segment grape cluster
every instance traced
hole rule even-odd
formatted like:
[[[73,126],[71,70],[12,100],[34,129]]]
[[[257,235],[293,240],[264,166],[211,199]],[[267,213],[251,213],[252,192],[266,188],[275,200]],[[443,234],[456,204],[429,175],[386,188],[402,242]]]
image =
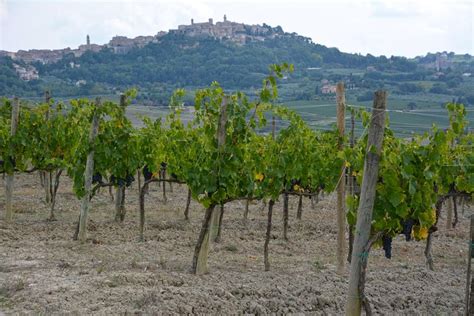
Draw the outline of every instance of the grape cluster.
[[[403,222],[403,229],[402,234],[405,235],[406,242],[411,240],[412,231],[413,227],[415,224],[415,220],[411,219],[407,219],[407,220]]]
[[[103,184],[103,179],[102,175],[98,172],[97,172],[93,174],[92,181],[93,184],[97,183],[102,184]]]
[[[121,178],[118,178],[112,175],[110,178],[110,182],[115,185],[129,187],[132,183],[135,180],[133,176],[129,174],[128,173],[125,179]]]
[[[152,179],[153,175],[153,174],[149,169],[148,165],[145,165],[142,172],[144,177],[145,181],[147,181],[151,179]]]
[[[391,259],[392,255],[392,237],[387,236],[383,236],[382,239],[383,245],[383,249],[385,252],[385,257],[389,259]]]

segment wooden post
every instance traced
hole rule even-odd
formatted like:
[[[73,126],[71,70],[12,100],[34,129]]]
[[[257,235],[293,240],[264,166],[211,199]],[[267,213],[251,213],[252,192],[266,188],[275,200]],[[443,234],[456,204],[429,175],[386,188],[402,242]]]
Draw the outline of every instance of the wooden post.
[[[165,205],[167,203],[166,188],[166,181],[164,181],[162,182],[163,196],[163,201]],[[166,167],[163,167],[163,168],[160,173],[163,180],[166,180]]]
[[[337,242],[337,271],[340,275],[344,272],[345,260],[345,222],[346,222],[345,215],[345,163],[341,167],[341,176],[337,188],[337,225],[338,229]],[[343,141],[345,130],[345,100],[344,83],[339,81],[336,88],[337,110],[337,123],[339,134],[338,148],[341,152],[343,149]]]
[[[44,174],[44,182],[45,196],[46,204],[49,205],[52,203],[51,189],[52,185],[52,172],[50,171],[42,171]],[[49,105],[50,99],[50,95],[49,91],[45,91],[45,102],[48,106],[48,110],[45,114],[45,118],[47,122],[49,120],[50,112]],[[50,219],[53,220],[54,218],[54,213],[50,213]]]
[[[14,175],[14,171],[10,172],[12,173],[7,173],[6,178],[6,201],[5,210],[6,208],[5,219],[7,221],[12,221],[13,219],[12,196],[13,198]],[[19,122],[20,106],[19,98],[15,97],[13,101],[12,107],[11,120],[11,136],[15,135],[17,131]],[[14,159],[14,157],[9,157],[9,159]]]
[[[193,274],[200,275],[204,274],[208,272],[208,266],[207,262],[208,256],[210,239],[209,236],[209,231],[211,220],[212,214],[216,206],[212,205],[206,209],[205,218],[204,218],[199,237],[194,252],[192,266],[191,271]]]
[[[354,237],[354,229],[353,225],[349,225],[349,236],[347,261],[350,263],[351,261],[352,252]],[[354,133],[355,125],[355,118],[354,111],[352,108],[351,113],[351,120],[350,141],[350,147],[353,148],[355,144],[355,137]],[[348,180],[349,190],[349,195],[352,196],[354,195],[354,188],[356,179],[355,178],[352,174],[352,169],[350,166],[348,172],[349,176]]]
[[[244,223],[246,224],[248,220],[249,209],[250,199],[247,198],[245,203],[244,218]]]
[[[192,268],[192,273],[200,275],[208,272],[208,267],[207,262],[210,245],[215,237],[217,225],[220,213],[215,209],[215,205],[211,205],[206,211],[206,213],[196,247],[194,252]],[[217,137],[218,150],[222,153],[225,146],[227,114],[227,97],[224,96],[222,102],[220,112],[216,137]]]
[[[116,222],[120,222],[121,221],[122,213],[122,203],[123,199],[124,187],[123,185],[119,185],[116,187],[115,202],[115,220]]]
[[[59,185],[59,180],[63,170],[58,168],[55,172],[54,183],[53,185],[53,177],[51,177],[51,189],[50,193],[51,197],[50,206],[50,216],[49,220],[54,221],[55,219],[54,210],[56,202],[56,198]]]
[[[144,236],[145,216],[145,194],[146,194],[149,183],[147,183],[147,180],[143,180],[145,181],[143,185],[144,186],[140,188],[139,193],[139,215],[140,219],[139,236],[139,241],[143,242],[144,240]]]
[[[81,206],[80,218],[79,223],[79,231],[78,238],[81,243],[83,243],[86,241],[87,219],[89,208],[92,185],[92,179],[94,167],[94,151],[93,147],[87,155],[86,168],[84,174],[85,195],[82,199]],[[89,136],[89,144],[92,145],[93,144],[98,133],[99,125],[99,116],[96,110],[92,120],[91,128]],[[101,105],[100,98],[96,98],[96,107],[100,108]]]
[[[225,128],[227,120],[227,99],[228,98],[224,97],[220,112],[217,131],[218,150],[222,153],[224,149],[225,145],[226,132],[226,128]],[[210,232],[209,237],[211,241],[214,241],[217,235],[218,231],[218,226],[220,214],[218,210],[214,209],[211,217],[210,228]]]
[[[264,263],[265,271],[269,271],[270,270],[270,266],[268,250],[270,240],[271,236],[272,220],[272,215],[274,202],[275,201],[271,200],[269,202],[268,209],[267,228],[266,232],[266,236],[264,246]]]
[[[287,237],[288,229],[288,224],[289,206],[289,197],[288,193],[284,193],[283,208],[283,239],[286,241],[288,241],[288,235]]]
[[[453,197],[449,197],[447,201],[447,213],[446,226],[446,230],[451,230],[456,225],[453,225],[453,204],[454,200]],[[452,140],[450,144],[450,147],[451,151],[453,150],[454,146],[454,140]]]
[[[424,253],[426,259],[426,263],[429,269],[433,271],[434,269],[433,260],[431,252],[432,246],[433,233],[437,230],[437,226],[442,207],[448,197],[446,196],[440,196],[436,202],[435,205],[435,222],[428,232],[428,236],[426,240],[426,244]]]
[[[187,200],[186,204],[185,213],[184,211],[185,220],[189,220],[189,212],[191,200],[191,190],[188,188]]]
[[[474,255],[473,246],[474,248],[474,215],[471,215],[470,228],[470,236],[468,254],[467,277],[466,281],[465,302],[465,311],[464,315],[468,316],[473,314],[474,310],[474,281],[471,276],[471,262]]]
[[[137,172],[137,186],[139,195],[140,195],[141,185],[141,175],[142,169],[138,169]]]
[[[216,243],[220,242],[221,238],[222,224],[224,212],[224,205],[223,203],[220,207],[220,211],[219,213],[215,212],[215,213],[219,214],[218,221],[217,233],[214,239],[214,240]]]
[[[453,200],[450,196],[447,201],[447,213],[446,226],[446,230],[450,230],[454,227],[452,226],[453,220]]]
[[[368,259],[369,238],[371,233],[371,225],[373,209],[376,191],[376,185],[378,178],[379,161],[383,143],[385,118],[386,100],[387,95],[385,91],[376,91],[375,96],[371,120],[368,135],[368,140],[364,168],[360,199],[357,215],[357,219],[354,243],[351,264],[348,294],[345,311],[345,315],[361,315],[361,305],[363,298],[363,294],[359,290],[364,287],[361,278],[362,273]]]
[[[300,194],[299,198],[297,210],[297,219],[300,220],[302,219],[303,207],[303,196],[301,195]]]

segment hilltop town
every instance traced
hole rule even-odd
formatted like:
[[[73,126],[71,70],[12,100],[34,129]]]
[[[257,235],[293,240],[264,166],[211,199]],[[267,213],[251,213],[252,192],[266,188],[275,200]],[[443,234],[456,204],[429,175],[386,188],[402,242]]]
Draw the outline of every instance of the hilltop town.
[[[15,60],[20,60],[26,63],[40,62],[44,64],[57,62],[67,55],[72,53],[75,57],[79,57],[87,51],[97,52],[105,48],[110,48],[115,54],[124,54],[135,48],[141,48],[150,43],[158,43],[163,36],[167,34],[176,34],[194,37],[203,36],[212,37],[219,40],[225,40],[242,45],[250,41],[263,41],[267,38],[272,38],[285,34],[280,26],[273,28],[265,24],[261,25],[249,25],[242,23],[230,22],[224,14],[223,22],[214,23],[212,17],[206,22],[195,23],[191,18],[191,24],[187,25],[179,25],[177,29],[172,29],[167,32],[161,31],[153,36],[139,36],[134,38],[130,38],[123,36],[115,36],[106,44],[100,45],[91,43],[89,35],[87,34],[86,43],[81,45],[76,49],[67,48],[54,50],[39,50],[35,49],[31,50],[20,50],[17,52],[0,51],[0,57],[4,56],[8,56]],[[36,79],[35,75],[28,74],[34,71],[31,67],[20,67],[24,80]]]

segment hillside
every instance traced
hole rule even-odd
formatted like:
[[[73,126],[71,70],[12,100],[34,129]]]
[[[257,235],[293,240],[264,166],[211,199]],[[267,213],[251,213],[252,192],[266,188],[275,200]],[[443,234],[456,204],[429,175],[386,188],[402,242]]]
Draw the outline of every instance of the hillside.
[[[352,96],[361,102],[371,98],[371,91],[382,87],[396,94],[406,95],[423,93],[448,96],[466,104],[474,104],[474,95],[472,91],[474,67],[474,58],[469,55],[456,55],[452,53],[439,53],[413,59],[393,56],[389,57],[343,53],[336,48],[330,48],[315,43],[310,39],[294,33],[285,33],[281,27],[252,26],[226,21],[222,22],[193,23],[165,33],[161,32],[154,37],[142,37],[131,39],[116,36],[106,45],[85,44],[74,50],[66,49],[58,51],[20,51],[13,55],[9,53],[0,58],[0,95],[9,96],[34,97],[41,96],[46,89],[52,90],[55,96],[109,95],[133,86],[139,88],[139,101],[155,104],[165,104],[172,90],[179,87],[193,89],[209,85],[213,81],[217,81],[226,88],[252,91],[259,86],[270,64],[286,62],[295,64],[295,72],[282,83],[282,100],[310,100],[333,95],[334,83],[343,79],[349,88],[353,90]]]

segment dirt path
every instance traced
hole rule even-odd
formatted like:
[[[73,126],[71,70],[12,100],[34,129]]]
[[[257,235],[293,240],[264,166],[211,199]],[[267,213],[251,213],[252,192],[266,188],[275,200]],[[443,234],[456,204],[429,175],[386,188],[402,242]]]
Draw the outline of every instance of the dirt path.
[[[221,243],[214,246],[209,261],[211,273],[201,277],[191,275],[188,271],[204,212],[203,208],[193,201],[191,205],[191,222],[185,222],[183,214],[186,198],[186,187],[174,186],[174,192],[168,192],[169,202],[164,206],[157,184],[153,185],[147,198],[147,219],[146,242],[138,243],[138,209],[136,183],[127,192],[127,219],[122,225],[114,222],[113,206],[105,189],[93,201],[89,231],[89,241],[85,246],[71,240],[79,210],[79,202],[72,193],[70,181],[63,177],[58,199],[58,222],[47,222],[48,213],[39,184],[39,178],[36,174],[18,176],[15,191],[16,220],[12,226],[0,220],[0,314],[31,313],[123,314],[127,313],[164,314],[189,313],[224,314],[282,314],[300,312],[307,314],[342,314],[344,309],[348,273],[340,277],[335,271],[336,222],[334,197],[324,198],[312,211],[309,200],[304,200],[303,220],[296,221],[297,198],[291,198],[289,242],[282,240],[282,204],[276,204],[273,238],[270,243],[271,272],[263,272],[263,248],[267,214],[259,212],[259,205],[251,205],[249,220],[246,226],[242,220],[244,202],[226,205]],[[385,259],[381,249],[375,249],[370,253],[367,293],[376,314],[432,315],[437,314],[461,315],[463,310],[467,250],[468,220],[462,215],[460,223],[455,231],[437,233],[434,242],[435,271],[429,271],[425,266],[423,252],[425,243],[407,242],[400,236],[393,243],[393,259]],[[4,191],[0,190],[0,210],[4,210]]]

